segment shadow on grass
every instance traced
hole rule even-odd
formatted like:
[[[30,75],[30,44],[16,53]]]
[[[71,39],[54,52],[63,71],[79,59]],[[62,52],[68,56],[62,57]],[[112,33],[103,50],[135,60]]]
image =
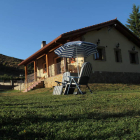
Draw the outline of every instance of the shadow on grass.
[[[49,133],[48,132],[46,136],[46,133],[40,132],[24,132],[24,130],[22,134],[19,134],[19,131],[14,131],[10,129],[7,130],[0,130],[1,136],[0,134],[0,139],[3,140],[3,139],[18,140],[33,140],[37,138],[37,139],[41,139],[46,137]],[[53,138],[51,135],[50,138]]]
[[[53,124],[61,122],[61,123],[65,122],[70,121],[74,123],[78,121],[79,122],[85,122],[87,118],[88,119],[92,119],[96,121],[101,120],[105,120],[113,118],[129,117],[133,117],[139,115],[140,115],[140,111],[126,111],[128,112],[116,113],[96,113],[92,112],[83,114],[71,115],[73,114],[65,115],[61,114],[57,115],[53,115],[53,114],[48,117],[47,117],[36,115],[36,112],[27,112],[27,115],[20,118],[4,117],[0,116],[0,138],[15,139],[33,139],[37,138],[39,139],[47,137],[50,139],[55,139],[57,136],[53,133],[57,133],[57,132],[54,127],[53,129]],[[32,124],[40,124],[38,127],[41,128],[36,132],[33,130],[31,130],[26,133],[20,133],[25,129],[23,129],[22,124],[25,124],[25,128],[26,128]],[[43,129],[41,125],[42,124],[44,123],[48,123],[48,122],[52,123],[52,130],[48,129],[45,129],[45,132],[41,130]],[[106,135],[99,134],[98,137],[99,138],[108,138],[108,135],[104,136]],[[92,137],[89,136],[89,140],[91,138],[92,140]],[[20,126],[22,127],[22,128],[16,128]],[[61,129],[61,125],[60,128],[58,129]],[[79,138],[77,139],[80,139],[80,135]],[[7,129],[4,129],[5,128]]]
[[[11,90],[9,89],[10,90],[6,89],[8,90],[4,89],[0,89],[0,96],[2,96],[6,93],[7,94],[8,92],[9,94]]]
[[[12,93],[19,92],[19,91],[11,89],[0,89],[0,95],[4,93]]]
[[[0,89],[0,93],[3,93],[9,91],[9,90],[4,89]]]

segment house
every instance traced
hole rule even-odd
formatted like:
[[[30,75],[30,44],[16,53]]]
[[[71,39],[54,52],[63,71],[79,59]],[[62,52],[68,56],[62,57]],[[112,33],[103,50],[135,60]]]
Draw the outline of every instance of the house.
[[[86,58],[82,58],[82,57],[78,59],[79,66],[80,68],[84,61],[88,61],[92,64],[93,70],[91,77],[90,82],[105,83],[140,83],[140,39],[136,36],[119,21],[116,19],[114,19],[109,21],[98,24],[72,31],[64,33],[59,36],[49,43],[47,45],[45,41],[42,40],[41,49],[20,63],[19,66],[24,65],[25,67],[25,79],[27,82],[28,76],[28,71],[27,67],[29,63],[34,62],[34,73],[32,77],[34,77],[34,81],[41,79],[45,81],[45,87],[50,87],[55,85],[55,80],[60,80],[61,82],[62,77],[62,73],[66,70],[70,71],[74,74],[77,73],[76,68],[76,59],[64,58],[59,58],[54,52],[54,50],[62,45],[67,42],[79,40],[93,43],[97,45],[98,53],[90,56]]]

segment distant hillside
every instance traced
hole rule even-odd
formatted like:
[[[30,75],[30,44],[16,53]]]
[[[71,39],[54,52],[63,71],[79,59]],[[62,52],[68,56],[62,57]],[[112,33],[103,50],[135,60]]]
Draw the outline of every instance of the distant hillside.
[[[26,74],[24,72],[24,66],[20,66],[19,68],[18,64],[23,61],[22,59],[18,59],[18,58],[11,57],[1,54],[0,55],[0,76],[5,75],[16,77],[18,77],[21,73],[22,75]],[[30,64],[28,69],[29,73],[32,73],[33,71],[33,64]]]

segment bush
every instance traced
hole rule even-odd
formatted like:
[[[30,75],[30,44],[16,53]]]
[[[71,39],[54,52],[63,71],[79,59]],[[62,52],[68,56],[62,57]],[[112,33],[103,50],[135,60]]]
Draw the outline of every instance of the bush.
[[[1,81],[4,80],[24,80],[26,78],[24,77],[17,77],[9,76],[6,74],[2,75],[0,75],[0,79]]]

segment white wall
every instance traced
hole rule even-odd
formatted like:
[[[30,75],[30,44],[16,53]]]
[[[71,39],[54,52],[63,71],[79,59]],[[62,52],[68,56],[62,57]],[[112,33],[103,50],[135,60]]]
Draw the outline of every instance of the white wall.
[[[132,48],[134,45],[136,49],[134,50],[138,52],[139,63],[140,63],[140,48],[133,43],[129,40],[117,30],[114,28],[112,28],[109,32],[107,27],[105,27],[98,31],[93,31],[89,32],[83,36],[84,40],[88,42],[91,42],[96,44],[97,40],[100,39],[100,43],[99,46],[105,46],[106,57],[106,61],[96,60],[93,59],[93,54],[84,60],[91,62],[93,67],[93,70],[96,71],[101,71],[118,72],[140,72],[140,64],[131,64],[130,62],[129,53],[128,51],[133,49]],[[115,62],[115,58],[114,49],[119,42],[120,46],[119,49],[121,49],[122,59],[122,63],[118,62]]]

